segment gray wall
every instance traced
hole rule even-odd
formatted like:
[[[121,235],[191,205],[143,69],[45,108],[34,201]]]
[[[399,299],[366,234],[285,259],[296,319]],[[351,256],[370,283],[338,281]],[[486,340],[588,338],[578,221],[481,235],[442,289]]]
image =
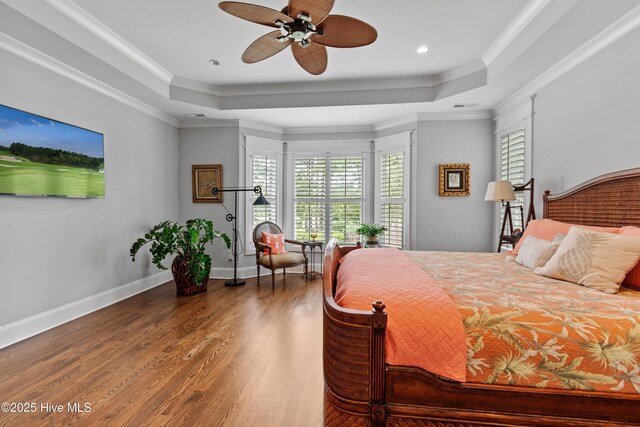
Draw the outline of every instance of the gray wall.
[[[179,132],[179,212],[180,220],[183,221],[194,218],[203,218],[212,220],[216,229],[227,234],[232,238],[232,223],[225,221],[226,212],[225,205],[233,214],[234,206],[234,198],[233,193],[225,193],[223,197],[224,205],[217,203],[192,203],[192,165],[199,164],[223,164],[223,187],[236,187],[239,183],[239,146],[240,142],[239,127],[234,127],[182,128]],[[229,261],[228,253],[221,242],[217,240],[207,251],[212,257],[212,263],[213,267],[212,276],[221,277],[220,270],[215,267],[223,267],[232,268],[233,264]],[[239,230],[244,231],[243,222],[244,211],[239,210]],[[241,256],[241,266],[245,259]]]
[[[490,120],[452,120],[450,121],[422,121],[418,123],[417,140],[417,238],[416,250],[473,251],[491,251],[493,238],[493,204],[484,201],[484,196],[488,182],[493,180],[494,161],[493,124]],[[471,194],[467,197],[439,197],[439,163],[470,163],[470,174]]]
[[[628,168],[640,167],[640,55],[636,55],[640,40],[639,28],[539,91],[535,101],[535,112],[533,154],[533,175],[536,179],[536,186],[539,190],[537,212],[542,213],[541,198],[542,191],[549,188],[554,193],[568,189],[586,180],[602,174]]]
[[[417,124],[417,186],[416,250],[478,251],[493,251],[493,211],[494,205],[483,201],[487,183],[492,180],[494,163],[493,124],[490,120],[449,120],[445,121],[422,121]],[[227,212],[220,204],[193,204],[191,193],[191,164],[223,164],[223,181],[225,186],[235,186],[239,181],[238,169],[240,152],[238,145],[247,129],[232,127],[219,128],[184,128],[180,130],[179,212],[181,220],[197,217],[201,217],[213,220],[216,228],[231,235],[231,224],[223,220]],[[438,167],[439,163],[471,163],[471,195],[467,197],[439,197],[438,192]],[[212,256],[214,268],[212,277],[230,277],[232,265],[227,253],[217,242],[209,252]],[[255,267],[254,257],[240,254],[238,267]],[[225,194],[225,205],[233,212],[233,194]],[[242,277],[254,274],[253,269],[240,271]],[[239,215],[242,224],[244,211],[241,207]],[[242,236],[242,244],[247,244],[246,238]],[[244,233],[244,227],[240,226],[240,233]],[[267,136],[276,139],[274,135]]]
[[[105,165],[106,199],[77,199],[0,196],[0,308],[0,326],[79,300],[156,273],[148,255],[141,256],[135,264],[130,261],[128,253],[131,243],[152,225],[164,219],[177,217],[178,132],[175,128],[0,49],[0,103],[104,133],[105,142]]]

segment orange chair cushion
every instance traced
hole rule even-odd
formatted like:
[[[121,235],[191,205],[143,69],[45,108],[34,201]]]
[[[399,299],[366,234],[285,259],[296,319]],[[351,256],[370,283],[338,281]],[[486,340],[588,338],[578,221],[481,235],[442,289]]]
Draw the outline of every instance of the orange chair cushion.
[[[508,253],[510,255],[516,256],[519,250],[527,236],[532,235],[540,239],[548,241],[552,241],[557,234],[567,234],[572,224],[557,221],[549,219],[544,219],[540,220],[533,220],[529,222],[523,234],[518,243],[513,250]],[[616,234],[620,234],[622,228],[608,227],[584,226],[579,226],[594,231],[604,232]]]
[[[271,254],[275,254],[286,253],[284,238],[284,234],[270,234],[262,231],[262,242],[270,246],[271,247],[271,251],[268,248],[264,250],[264,253],[267,254],[271,252]]]
[[[635,265],[635,266],[627,275],[623,283],[625,286],[640,290],[640,262]],[[624,226],[621,230],[620,234],[626,236],[636,237],[640,237],[640,228],[632,226]]]

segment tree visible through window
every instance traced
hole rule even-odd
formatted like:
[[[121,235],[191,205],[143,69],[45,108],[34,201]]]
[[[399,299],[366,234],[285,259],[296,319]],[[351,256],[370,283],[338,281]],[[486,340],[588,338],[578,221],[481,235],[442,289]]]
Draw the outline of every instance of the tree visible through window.
[[[405,204],[404,185],[404,152],[395,152],[397,153],[383,154],[380,157],[380,223],[388,228],[388,231],[380,237],[381,242],[388,245],[400,248],[404,248],[404,208]]]
[[[359,240],[359,236],[355,232],[362,221],[364,204],[363,187],[364,160],[362,155],[354,156],[342,156],[316,155],[295,158],[293,171],[295,179],[294,192],[295,238],[299,240],[308,240],[312,231],[325,241],[332,237],[341,242],[354,242]]]

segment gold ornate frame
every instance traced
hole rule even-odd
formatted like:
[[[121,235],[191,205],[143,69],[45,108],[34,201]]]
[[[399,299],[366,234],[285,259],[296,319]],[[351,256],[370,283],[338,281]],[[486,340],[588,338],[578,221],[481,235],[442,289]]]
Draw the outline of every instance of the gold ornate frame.
[[[223,199],[223,193],[221,192],[214,196],[211,191],[215,187],[222,188],[222,164],[216,164],[214,165],[192,165],[192,193],[193,203],[222,203]]]
[[[470,164],[439,164],[439,196],[470,196]]]

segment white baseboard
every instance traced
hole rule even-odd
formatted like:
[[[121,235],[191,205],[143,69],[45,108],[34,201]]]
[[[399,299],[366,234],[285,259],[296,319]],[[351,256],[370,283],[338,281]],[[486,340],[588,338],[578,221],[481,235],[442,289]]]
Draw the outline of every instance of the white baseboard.
[[[103,308],[172,280],[171,271],[164,271],[106,291],[27,318],[0,327],[0,349],[36,335],[45,331]]]
[[[89,297],[29,317],[0,327],[0,349],[4,348],[23,340],[103,308],[172,280],[171,271],[164,271],[148,277],[134,281]],[[217,279],[233,279],[233,267],[213,267],[210,278]],[[239,278],[251,278],[257,276],[256,266],[240,267],[237,273]],[[303,266],[298,266],[287,270],[293,273],[303,273]],[[261,276],[266,276],[271,274],[270,270],[261,268]]]

